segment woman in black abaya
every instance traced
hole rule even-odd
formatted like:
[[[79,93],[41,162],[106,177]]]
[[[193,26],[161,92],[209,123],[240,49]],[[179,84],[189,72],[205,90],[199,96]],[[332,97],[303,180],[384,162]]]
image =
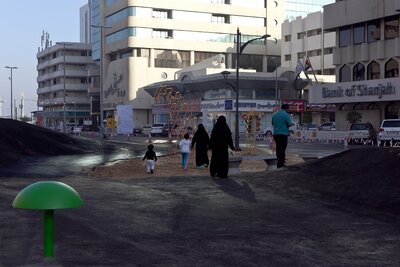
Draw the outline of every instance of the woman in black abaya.
[[[212,154],[210,168],[210,176],[215,177],[226,178],[228,174],[229,166],[229,157],[228,148],[235,149],[233,143],[232,138],[232,134],[226,122],[225,116],[219,116],[216,123],[213,128],[211,135],[210,142],[210,147],[212,151]]]
[[[208,133],[205,129],[203,124],[199,124],[197,130],[194,135],[192,139],[192,149],[195,145],[196,149],[196,166],[201,169],[204,168],[208,167],[209,163],[208,153],[209,137]]]

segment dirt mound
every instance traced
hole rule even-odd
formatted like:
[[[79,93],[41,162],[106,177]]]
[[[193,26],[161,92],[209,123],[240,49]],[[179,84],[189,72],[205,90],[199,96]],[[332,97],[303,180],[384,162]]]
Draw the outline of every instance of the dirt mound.
[[[56,132],[51,130],[15,120],[7,119],[0,119],[0,159],[1,157],[0,166],[5,166],[16,162],[25,156],[41,155],[50,156],[55,155],[74,154],[85,153],[93,149],[93,145],[89,142],[78,139],[65,134]]]
[[[316,194],[322,197],[331,198],[373,208],[380,211],[389,212],[396,214],[400,214],[400,170],[399,166],[400,158],[400,150],[397,148],[387,148],[369,147],[371,148],[352,149],[345,152],[321,159],[289,167],[287,171],[277,174],[269,179],[270,183],[283,190],[288,190],[292,193],[302,193],[306,191]]]

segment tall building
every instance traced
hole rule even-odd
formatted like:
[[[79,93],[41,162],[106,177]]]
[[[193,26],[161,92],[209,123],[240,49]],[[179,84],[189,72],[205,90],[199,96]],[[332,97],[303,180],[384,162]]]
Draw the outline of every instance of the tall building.
[[[91,45],[83,43],[56,43],[58,44],[47,46],[37,53],[38,87],[37,91],[38,97],[38,106],[43,108],[40,120],[43,126],[61,129],[65,123],[81,125],[86,121],[90,121],[90,113],[91,107],[88,95],[88,89],[89,79],[87,75],[87,66],[92,63],[91,56]]]
[[[266,41],[262,40],[253,42],[247,46],[240,58],[240,67],[264,72],[275,69],[275,63],[267,59],[280,56],[280,23],[271,22],[267,17],[267,0],[254,0],[250,1],[240,0],[188,0],[164,1],[150,0],[144,1],[104,0],[93,0],[91,7],[91,24],[99,27],[92,27],[93,60],[102,59],[104,72],[103,83],[103,100],[104,116],[112,115],[118,104],[129,104],[133,105],[135,125],[141,126],[152,122],[151,113],[152,98],[144,92],[138,92],[138,88],[157,82],[173,80],[176,72],[182,69],[209,58],[220,54],[224,55],[226,68],[235,68],[236,56],[236,48],[235,41],[238,28],[241,33],[241,44],[256,37],[268,34],[272,36]],[[283,17],[283,6],[273,4],[269,9],[268,14],[272,13],[276,16],[275,20]],[[102,33],[104,39],[101,43]]]
[[[91,1],[88,1],[88,4],[85,5],[80,8],[80,42],[83,43],[91,43],[91,8],[90,10]]]
[[[348,129],[349,123],[346,119],[347,113],[357,111],[362,117],[362,122],[371,122],[377,130],[383,119],[400,118],[400,80],[399,76],[400,56],[400,1],[396,0],[343,0],[324,7],[324,30],[335,33],[336,45],[333,51],[333,64],[336,70],[336,84],[322,84],[313,86],[310,93],[310,102],[320,104],[336,104],[336,128],[342,130]]]
[[[285,18],[289,20],[293,20],[300,16],[301,17],[305,17],[307,14],[312,13],[319,11],[322,11],[324,5],[330,4],[335,2],[335,0],[286,0],[285,3]]]

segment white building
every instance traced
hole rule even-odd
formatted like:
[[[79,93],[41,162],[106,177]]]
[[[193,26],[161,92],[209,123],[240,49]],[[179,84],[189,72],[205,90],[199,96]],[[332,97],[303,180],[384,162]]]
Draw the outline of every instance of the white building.
[[[44,110],[41,114],[42,118],[38,118],[38,122],[42,121],[41,125],[49,127],[52,126],[62,126],[63,122],[68,123],[76,123],[81,126],[85,120],[90,120],[90,113],[91,107],[90,100],[88,96],[88,88],[89,80],[87,76],[87,65],[92,63],[91,56],[91,48],[90,44],[78,43],[58,43],[55,45],[47,47],[37,53],[38,66],[37,64],[38,76],[37,78],[38,86],[37,92],[38,96],[38,106]]]
[[[322,7],[325,5],[330,4],[335,2],[335,0],[285,0],[285,18],[289,20],[293,20],[297,18],[298,17],[304,17],[308,14],[320,11],[322,11]]]
[[[336,46],[336,36],[335,32],[324,32],[323,25],[323,13],[319,11],[300,18],[300,16],[291,21],[285,20],[282,26],[281,61],[281,66],[290,69],[295,70],[299,60],[304,65],[307,57],[312,67],[307,72],[312,84],[317,79],[319,83],[335,82],[335,67],[333,64],[333,50]],[[334,110],[328,105],[311,105],[307,103],[306,108],[302,116],[302,123],[309,123],[311,122],[319,124],[323,122],[335,120]],[[308,100],[309,86],[299,93],[303,99]],[[301,77],[304,79],[306,78],[302,73]]]
[[[336,129],[348,129],[349,124],[346,120],[346,116],[349,111],[355,110],[361,114],[363,122],[370,121],[377,129],[383,119],[400,117],[400,89],[399,66],[400,59],[399,16],[400,0],[344,0],[324,7],[324,30],[336,33],[336,46],[333,52],[333,63],[336,69],[336,84],[323,84],[313,86],[310,95],[310,102],[318,104],[336,104]]]
[[[139,1],[109,0],[104,1],[94,0],[91,4],[92,25],[107,26],[107,28],[92,28],[93,59],[99,60],[102,49],[104,67],[103,106],[106,117],[113,114],[118,104],[132,104],[134,112],[134,127],[152,123],[152,97],[144,91],[137,91],[142,87],[156,82],[173,80],[175,72],[208,58],[222,53],[226,60],[225,64],[227,68],[235,69],[236,50],[235,41],[238,27],[240,28],[242,45],[248,40],[267,34],[271,35],[267,42],[262,41],[250,43],[240,57],[240,67],[264,72],[275,69],[275,63],[267,59],[272,56],[280,58],[280,25],[284,12],[283,5],[273,3],[267,8],[265,0],[253,0],[249,1],[237,0],[191,0],[159,1],[155,0]],[[104,37],[104,46],[101,50],[100,35],[103,31]],[[91,90],[97,90],[95,85]]]

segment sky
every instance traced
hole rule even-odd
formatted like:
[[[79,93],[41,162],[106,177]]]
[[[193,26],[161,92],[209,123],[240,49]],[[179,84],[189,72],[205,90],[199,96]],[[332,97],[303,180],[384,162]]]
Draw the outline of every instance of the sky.
[[[13,98],[17,100],[18,107],[21,100],[21,92],[25,97],[25,116],[30,116],[31,111],[37,110],[36,102],[37,98],[36,89],[37,91],[37,69],[36,71],[37,62],[36,55],[41,44],[41,38],[43,31],[48,32],[53,45],[57,42],[79,42],[79,9],[88,2],[86,0],[15,0],[11,1],[2,1],[0,12],[0,34],[1,38],[0,49],[0,100],[5,102],[1,104],[0,117],[9,117],[11,108],[10,100],[11,94],[10,69],[5,68],[5,66],[14,66],[19,68],[13,71]],[[20,109],[18,109],[18,117],[20,117]]]

